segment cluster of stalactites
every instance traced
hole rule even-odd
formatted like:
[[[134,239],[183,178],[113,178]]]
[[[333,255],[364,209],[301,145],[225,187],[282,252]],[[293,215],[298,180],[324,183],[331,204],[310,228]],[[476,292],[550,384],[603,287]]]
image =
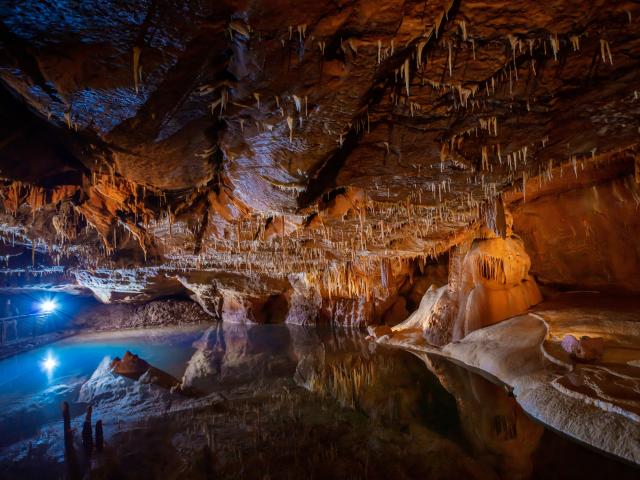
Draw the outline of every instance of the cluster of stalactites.
[[[504,269],[504,262],[502,258],[490,256],[490,255],[483,254],[478,256],[475,260],[475,267],[479,275],[483,278],[495,281],[501,284],[506,284],[506,275]]]

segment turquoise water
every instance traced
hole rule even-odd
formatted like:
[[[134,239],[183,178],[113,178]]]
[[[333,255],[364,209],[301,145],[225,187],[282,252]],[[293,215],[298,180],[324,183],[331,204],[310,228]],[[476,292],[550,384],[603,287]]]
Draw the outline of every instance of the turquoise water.
[[[128,332],[111,336],[102,334],[70,338],[0,361],[0,442],[0,448],[33,435],[41,425],[61,419],[60,408],[62,401],[70,402],[73,412],[83,412],[81,405],[75,402],[81,386],[91,375],[105,357],[112,358],[123,355],[129,349],[152,364],[178,378],[182,376],[186,363],[194,351],[192,343],[201,336],[205,326],[179,331],[154,331],[149,337],[149,332]],[[46,359],[54,360],[46,369]]]

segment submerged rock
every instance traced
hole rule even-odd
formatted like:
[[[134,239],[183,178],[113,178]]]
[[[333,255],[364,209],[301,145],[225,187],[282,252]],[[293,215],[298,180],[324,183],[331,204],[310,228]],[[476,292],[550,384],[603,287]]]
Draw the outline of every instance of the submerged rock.
[[[561,344],[564,350],[572,356],[572,358],[583,361],[590,362],[598,360],[602,357],[604,350],[604,339],[600,337],[593,338],[588,336],[583,336],[578,339],[575,336],[568,334],[562,340]]]

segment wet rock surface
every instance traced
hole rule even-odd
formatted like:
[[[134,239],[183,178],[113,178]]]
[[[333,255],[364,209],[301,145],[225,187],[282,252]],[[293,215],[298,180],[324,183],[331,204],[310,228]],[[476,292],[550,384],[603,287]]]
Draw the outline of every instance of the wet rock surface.
[[[557,295],[535,307],[535,313],[518,316],[472,332],[461,340],[451,342],[439,348],[427,342],[423,328],[407,327],[376,338],[379,343],[409,350],[418,355],[422,352],[439,354],[477,369],[503,382],[528,414],[562,432],[595,447],[637,464],[640,458],[640,450],[637,442],[627,440],[638,430],[638,389],[640,348],[637,300],[630,297],[611,297],[591,292],[576,292]],[[570,345],[576,353],[582,352],[583,359],[572,356],[562,348],[562,339],[574,338]],[[585,356],[587,347],[591,347],[590,353],[601,354]]]

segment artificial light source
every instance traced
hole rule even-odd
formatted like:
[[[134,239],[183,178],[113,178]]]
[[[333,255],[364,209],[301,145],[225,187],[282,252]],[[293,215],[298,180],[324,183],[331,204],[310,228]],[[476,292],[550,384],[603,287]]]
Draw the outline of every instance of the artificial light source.
[[[53,300],[49,299],[41,302],[39,307],[41,312],[44,313],[50,313],[54,312],[57,308],[57,303]]]

